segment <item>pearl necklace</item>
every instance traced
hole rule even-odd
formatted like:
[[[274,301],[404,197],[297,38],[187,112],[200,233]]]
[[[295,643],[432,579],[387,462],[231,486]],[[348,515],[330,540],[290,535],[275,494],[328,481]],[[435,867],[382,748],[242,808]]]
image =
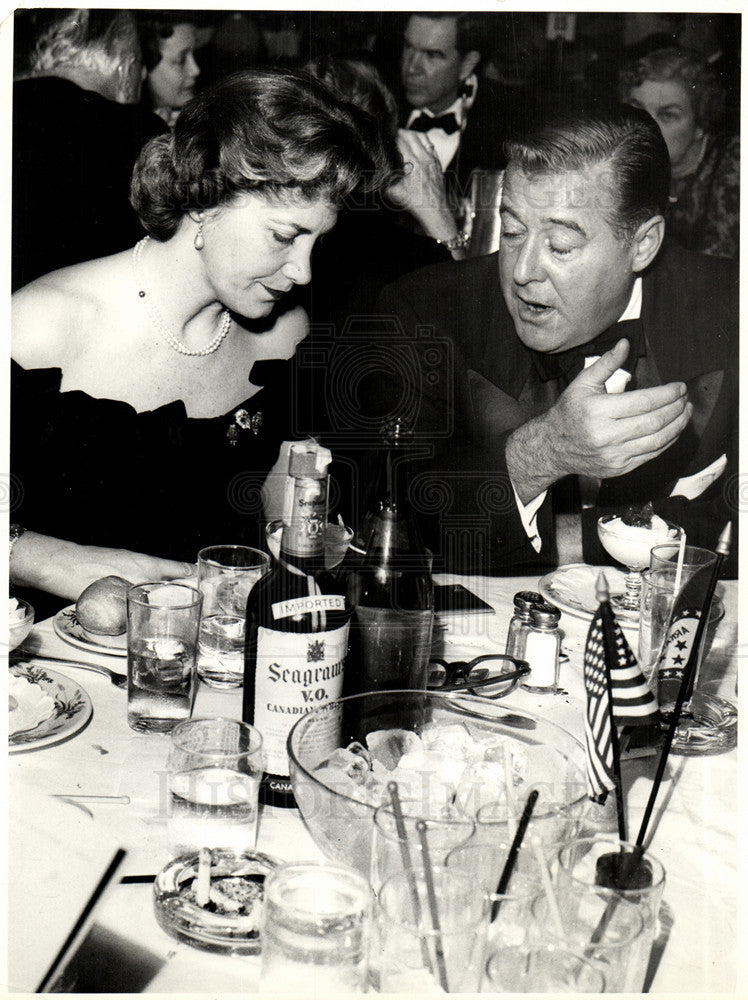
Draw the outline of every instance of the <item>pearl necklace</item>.
[[[211,341],[204,347],[200,349],[190,349],[179,339],[169,329],[153,303],[148,299],[146,291],[140,287],[138,293],[139,297],[143,299],[150,322],[165,342],[176,351],[186,356],[206,356],[215,352],[228,334],[232,321],[230,311],[224,308],[218,331]],[[151,237],[146,236],[134,246],[132,256],[133,268],[137,282],[143,250]]]

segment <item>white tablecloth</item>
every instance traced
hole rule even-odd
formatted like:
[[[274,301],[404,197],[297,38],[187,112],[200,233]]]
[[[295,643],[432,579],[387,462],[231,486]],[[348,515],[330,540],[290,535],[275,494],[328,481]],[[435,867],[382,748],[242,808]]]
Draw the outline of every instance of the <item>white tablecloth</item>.
[[[651,850],[667,868],[662,924],[670,930],[650,991],[701,994],[736,990],[737,950],[737,813],[738,755],[737,750],[711,757],[671,757],[657,805],[667,802],[666,811],[657,810],[650,826]],[[22,803],[34,788],[49,793],[129,796],[130,804],[88,804],[92,820],[129,850],[122,874],[145,875],[156,873],[168,860],[165,844],[167,736],[135,734],[126,723],[126,693],[98,674],[50,663],[50,668],[73,679],[89,693],[94,705],[93,717],[85,730],[67,742],[35,752],[12,754],[9,760],[10,800]],[[163,993],[220,993],[256,991],[258,960],[209,955],[178,943],[159,929],[153,913],[151,884],[121,884],[113,888],[97,913],[97,939],[126,953],[140,947],[147,982],[123,982],[121,989]],[[517,707],[539,714],[583,738],[584,688],[582,674],[582,655],[588,622],[564,613],[561,623],[568,660],[561,666],[559,693],[538,695],[520,689],[508,699]],[[503,650],[514,592],[537,587],[537,578],[442,578],[441,582],[462,582],[492,604],[497,616],[485,619],[466,645],[448,640],[448,656],[472,655],[489,648]],[[264,809],[260,821],[257,849],[284,860],[322,860],[297,811]],[[735,700],[737,584],[720,584],[726,610],[708,661],[707,689]],[[626,762],[623,772],[630,837],[635,835],[650,791],[655,758]],[[241,715],[241,693],[199,689],[194,715]],[[48,655],[93,659],[58,638],[48,620],[35,627],[29,645]],[[10,935],[27,935],[32,947],[33,928],[15,926],[11,918]],[[125,658],[102,656],[100,660],[125,673]]]

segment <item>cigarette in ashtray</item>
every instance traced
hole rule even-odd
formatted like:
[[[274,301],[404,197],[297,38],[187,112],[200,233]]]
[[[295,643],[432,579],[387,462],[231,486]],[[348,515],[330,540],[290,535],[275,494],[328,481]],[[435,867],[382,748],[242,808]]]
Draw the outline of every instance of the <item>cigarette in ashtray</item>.
[[[196,884],[196,901],[199,906],[206,907],[210,901],[211,874],[212,856],[209,848],[204,847],[199,850],[199,860]]]

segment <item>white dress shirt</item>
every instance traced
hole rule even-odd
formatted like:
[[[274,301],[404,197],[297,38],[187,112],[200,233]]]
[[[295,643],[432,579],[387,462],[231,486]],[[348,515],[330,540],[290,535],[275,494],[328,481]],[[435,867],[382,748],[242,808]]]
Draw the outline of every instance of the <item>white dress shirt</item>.
[[[430,129],[422,134],[426,135],[432,144],[444,172],[458,151],[462,131],[466,121],[466,114],[474,102],[478,84],[476,75],[471,75],[465,82],[466,88],[471,88],[470,96],[460,96],[446,109],[437,116],[427,108],[416,108],[411,111],[406,122],[406,129],[417,118],[423,115],[427,117],[439,117],[450,113],[454,114],[460,129],[448,135],[442,128]]]
[[[539,553],[542,547],[542,540],[537,529],[537,515],[547,495],[545,490],[526,504],[521,501],[513,485],[514,496],[523,526],[534,549]],[[637,276],[627,305],[617,322],[637,319],[641,316],[642,294],[642,278]],[[606,380],[605,387],[607,393],[619,393],[624,391],[631,377],[630,373],[624,369],[619,368]],[[588,367],[599,359],[600,355],[593,355],[585,358],[584,368]]]

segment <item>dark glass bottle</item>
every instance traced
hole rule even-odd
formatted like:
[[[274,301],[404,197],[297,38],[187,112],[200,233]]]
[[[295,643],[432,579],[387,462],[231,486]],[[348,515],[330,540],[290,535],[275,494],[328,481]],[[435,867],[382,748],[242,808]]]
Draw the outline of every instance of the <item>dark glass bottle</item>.
[[[292,502],[284,517],[280,553],[271,570],[250,592],[247,605],[246,643],[242,719],[256,726],[263,735],[266,773],[260,791],[261,801],[270,805],[288,807],[295,805],[289,775],[286,741],[293,724],[303,715],[340,697],[348,639],[350,612],[343,585],[323,566],[327,504],[329,452],[314,444],[292,445],[288,471],[293,480]],[[339,715],[331,713],[328,721],[317,730],[321,757],[339,746]]]
[[[407,498],[407,463],[409,438],[399,420],[382,428],[383,448],[373,493],[374,499],[366,513],[358,544],[366,552],[361,563],[349,578],[349,600],[354,609],[351,636],[350,670],[347,691],[374,691],[392,689],[426,689],[434,612],[434,601],[430,554],[423,544],[417,522]]]

